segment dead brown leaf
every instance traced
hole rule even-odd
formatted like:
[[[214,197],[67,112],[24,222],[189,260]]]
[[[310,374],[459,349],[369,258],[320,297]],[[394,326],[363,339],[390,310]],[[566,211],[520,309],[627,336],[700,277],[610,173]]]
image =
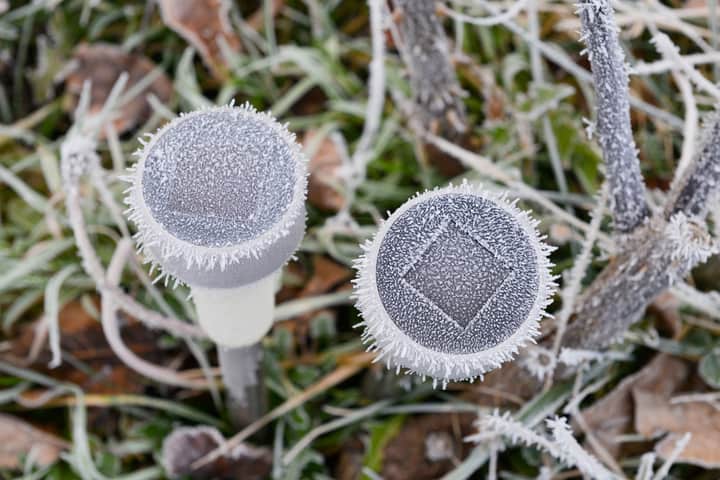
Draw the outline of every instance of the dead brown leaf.
[[[226,80],[228,73],[228,67],[220,45],[223,41],[231,52],[239,52],[241,48],[241,41],[232,28],[229,17],[229,4],[221,0],[159,0],[163,20],[165,24],[183,38],[198,51],[215,78],[221,81]]]
[[[678,458],[678,462],[691,464],[710,469],[720,468],[720,449],[717,448],[720,444],[720,431],[714,430],[715,431],[693,432],[690,441],[686,446]],[[656,453],[662,458],[668,458],[676,447],[676,443],[684,434],[673,433],[669,434],[655,446]]]
[[[681,332],[683,322],[679,315],[680,303],[676,296],[669,292],[664,292],[652,303],[649,310],[657,317],[656,323],[660,333],[675,339]]]
[[[0,468],[9,469],[17,469],[22,466],[21,459],[30,460],[37,465],[46,466],[52,464],[57,460],[61,452],[70,448],[69,443],[62,439],[38,429],[21,419],[8,415],[0,414],[0,439],[4,439],[0,443]]]
[[[220,456],[209,463],[197,469],[191,467],[194,462],[225,443],[225,439],[219,431],[214,428],[203,426],[198,427],[184,427],[174,430],[163,442],[162,454],[164,468],[170,478],[217,479],[235,479],[240,478],[249,480],[266,478],[270,473],[272,462],[272,455],[269,449],[262,447],[255,447],[245,443],[241,443],[231,449],[228,454]]]
[[[303,289],[299,296],[304,297],[325,293],[331,290],[342,282],[352,277],[353,273],[348,267],[340,264],[322,255],[317,255],[313,257],[313,275]]]
[[[473,422],[474,414],[439,414],[415,417],[406,421],[399,433],[385,446],[381,477],[387,480],[427,480],[440,478],[444,474],[453,469],[456,464],[467,456],[472,446],[462,439],[474,432]]]
[[[644,389],[651,392],[660,398],[667,398],[683,384],[687,381],[690,371],[686,363],[681,360],[665,354],[659,354],[650,362],[638,372],[626,378],[610,393],[589,407],[581,411],[588,426],[607,450],[615,457],[620,451],[620,445],[614,440],[618,435],[628,432],[632,428],[634,415],[638,415],[633,400],[633,389]]]
[[[79,44],[74,53],[75,69],[66,77],[66,87],[72,98],[68,110],[75,110],[85,80],[92,81],[89,113],[96,113],[102,108],[114,84],[123,72],[127,72],[129,76],[125,91],[133,87],[155,69],[156,65],[146,57],[136,54],[131,54],[114,45],[100,43],[96,44]],[[120,108],[120,114],[114,119],[113,124],[118,134],[129,131],[147,119],[152,114],[152,108],[146,97],[152,92],[163,104],[169,101],[173,90],[173,85],[165,73],[160,73],[149,86]]]
[[[657,453],[665,458],[672,452],[678,439],[688,432],[692,433],[688,444],[678,458],[678,462],[691,463],[708,468],[720,468],[720,411],[710,404],[703,402],[672,404],[669,398],[657,395],[651,391],[636,388],[632,391],[635,403],[635,427],[638,433],[650,438],[667,432],[671,433],[655,446]]]
[[[140,393],[144,387],[143,379],[119,361],[105,339],[101,324],[88,313],[79,301],[72,301],[65,305],[59,313],[59,321],[62,350],[89,368],[91,372],[79,369],[65,362],[59,367],[51,370],[47,366],[51,358],[46,341],[41,343],[41,350],[29,366],[54,377],[80,385],[87,393],[109,394],[132,393]],[[158,349],[156,337],[142,325],[136,322],[130,322],[122,327],[122,338],[132,350],[150,361],[162,361],[162,356]],[[23,364],[34,344],[36,331],[34,325],[25,325],[18,336],[13,340],[11,351],[1,357],[15,364]]]
[[[317,208],[324,210],[338,212],[345,204],[345,199],[338,189],[338,185],[342,185],[339,174],[342,163],[341,157],[334,142],[326,136],[321,142],[315,154],[310,159],[309,164],[308,201]],[[308,146],[318,134],[313,131],[308,131],[303,138],[303,144]]]
[[[306,280],[303,288],[296,292],[296,298],[301,298],[324,294],[337,288],[352,277],[353,273],[349,268],[321,255],[314,255],[313,260],[312,276]],[[279,327],[291,331],[297,340],[299,345],[304,348],[309,346],[306,342],[309,337],[310,327],[310,321],[322,312],[316,310],[304,314],[287,321],[280,322]],[[326,308],[325,312],[331,316],[335,316],[335,311]]]

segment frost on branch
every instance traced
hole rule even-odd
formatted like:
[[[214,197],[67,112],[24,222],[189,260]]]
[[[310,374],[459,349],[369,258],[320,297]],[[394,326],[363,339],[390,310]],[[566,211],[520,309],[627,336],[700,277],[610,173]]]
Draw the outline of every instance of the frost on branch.
[[[602,349],[620,337],[632,324],[641,319],[647,306],[662,292],[687,275],[692,268],[717,250],[717,246],[708,233],[698,222],[688,219],[683,213],[678,213],[669,221],[656,217],[628,238],[623,248],[583,294],[574,314],[576,321],[570,324],[564,338],[563,345],[569,348],[595,350]]]
[[[409,72],[414,101],[418,108],[422,123],[424,127],[451,137],[463,133],[466,129],[466,115],[462,98],[465,93],[460,87],[451,61],[447,38],[436,12],[436,0],[398,0],[396,4],[399,10],[400,20],[399,26],[406,52],[405,59]]]
[[[597,100],[597,132],[599,141],[605,160],[610,191],[610,203],[613,214],[615,229],[619,232],[628,233],[643,222],[649,212],[645,199],[645,188],[640,170],[637,152],[632,132],[629,109],[628,76],[625,68],[624,57],[620,47],[613,11],[608,0],[583,0],[578,4],[582,25],[582,39],[586,43],[588,56],[591,64]]]
[[[552,435],[548,436],[536,432],[510,416],[508,412],[501,414],[497,410],[493,413],[480,418],[477,423],[478,434],[468,437],[467,440],[477,442],[488,440],[495,436],[502,436],[508,438],[511,443],[536,447],[550,455],[568,467],[575,467],[589,478],[601,480],[619,479],[618,476],[607,469],[592,455],[584,450],[575,439],[566,419],[561,417],[546,420],[546,426]]]
[[[706,119],[701,140],[696,157],[679,183],[680,187],[671,210],[673,213],[682,212],[689,216],[704,216],[707,212],[715,194],[720,186],[720,114],[715,112]]]

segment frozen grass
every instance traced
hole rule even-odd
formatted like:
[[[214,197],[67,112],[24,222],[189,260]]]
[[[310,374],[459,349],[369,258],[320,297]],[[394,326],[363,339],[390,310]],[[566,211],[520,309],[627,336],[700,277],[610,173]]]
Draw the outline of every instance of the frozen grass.
[[[150,1],[19,2],[0,18],[1,73],[0,96],[0,311],[3,349],[18,341],[20,327],[42,317],[36,347],[50,341],[53,362],[103,375],[101,365],[86,364],[62,349],[56,314],[69,302],[102,292],[112,308],[119,307],[157,331],[158,348],[187,358],[182,367],[164,365],[142,395],[91,395],[36,364],[32,368],[2,363],[0,403],[39,425],[63,407],[71,414],[54,416],[52,425],[73,442],[73,449],[58,463],[42,470],[28,469],[26,478],[163,478],[158,457],[163,439],[176,424],[210,424],[229,436],[235,432],[214,388],[213,350],[193,323],[194,313],[184,290],[152,284],[140,260],[129,254],[116,262],[110,284],[105,278],[116,248],[127,244],[128,227],[119,213],[122,185],[118,176],[139,145],[135,138],[152,131],[179,112],[237,100],[274,113],[296,133],[314,130],[330,138],[342,154],[345,175],[337,184],[351,201],[338,216],[309,207],[309,230],[297,258],[305,266],[319,253],[347,266],[360,252],[358,244],[372,236],[384,211],[397,209],[413,192],[447,184],[449,180],[432,167],[423,141],[459,160],[468,170],[461,176],[491,189],[507,188],[542,220],[541,227],[560,248],[553,255],[557,275],[569,271],[563,290],[563,309],[556,305],[561,328],[571,315],[570,306],[617,247],[596,205],[602,183],[601,154],[594,139],[586,138],[584,118],[593,118],[592,75],[580,53],[578,18],[569,2],[454,1],[445,9],[448,37],[463,41],[451,48],[463,90],[470,132],[462,147],[405,121],[410,92],[401,57],[379,29],[395,25],[383,1],[370,0],[371,11],[350,0],[285,2],[276,16],[269,14],[273,1],[255,2],[267,9],[256,31],[244,19],[253,9],[232,10],[229,17],[244,47],[240,52],[222,49],[231,73],[225,82],[216,82],[186,43],[165,27]],[[379,401],[364,387],[378,378],[361,346],[348,293],[342,290],[293,300],[278,306],[278,321],[332,307],[338,318],[314,315],[307,337],[298,338],[281,326],[265,340],[266,381],[271,402],[269,414],[234,437],[237,443],[270,424],[276,430],[273,442],[252,437],[276,450],[273,478],[326,478],[335,476],[336,451],[348,437],[372,429],[367,451],[381,451],[382,438],[399,420],[422,414],[446,415],[475,408],[449,393],[384,372],[385,400]],[[650,2],[642,11],[629,2],[615,2],[619,24],[638,35],[619,38],[630,73],[629,100],[632,125],[651,208],[670,186],[678,159],[683,171],[703,144],[695,141],[701,119],[719,98],[711,64],[719,59],[717,25],[708,23],[709,16]],[[83,131],[71,130],[74,117],[63,110],[69,99],[61,84],[54,83],[68,67],[75,44],[107,42],[148,55],[171,78],[175,91],[168,105],[151,96],[152,114],[131,134],[119,134],[106,123],[121,105],[140,92],[137,88],[109,93],[105,109]],[[698,353],[697,346],[683,338],[659,341],[650,322],[643,322],[628,335],[627,351],[635,349],[637,356],[605,355],[573,384],[560,382],[538,394],[512,416],[526,428],[535,428],[583,395],[594,398],[607,392],[592,387],[617,383],[630,367],[640,368],[651,350]],[[480,443],[445,478],[485,477],[492,457],[492,471],[541,474],[531,455],[508,457],[493,445]],[[681,283],[672,293],[695,313],[687,316],[686,330],[718,343],[720,304],[719,295]],[[623,460],[624,473],[650,479],[673,465],[647,455]],[[87,422],[87,406],[108,411],[119,420],[112,436]],[[97,152],[68,171],[61,171],[61,145]],[[116,336],[117,318],[105,317],[113,345],[127,355],[123,339]],[[377,475],[377,458],[367,455],[364,466],[367,476]],[[63,177],[85,174],[74,189],[63,189]],[[39,390],[40,400],[31,404],[20,395],[28,388]],[[72,229],[86,231],[79,257]],[[71,134],[89,135],[89,144],[67,142]],[[673,469],[677,478],[693,478],[697,470]],[[149,371],[132,357],[124,357],[132,368]],[[160,70],[154,70],[142,82],[151,82]],[[163,379],[182,388],[162,387]],[[622,153],[633,157],[630,144]]]

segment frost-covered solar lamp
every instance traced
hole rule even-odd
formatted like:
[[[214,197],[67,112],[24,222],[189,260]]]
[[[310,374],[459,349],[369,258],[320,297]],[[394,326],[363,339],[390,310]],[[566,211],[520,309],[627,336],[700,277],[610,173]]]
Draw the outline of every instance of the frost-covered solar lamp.
[[[241,107],[225,106],[196,111],[181,116],[160,129],[138,153],[138,161],[131,176],[131,184],[126,201],[129,205],[130,218],[136,223],[139,248],[163,273],[189,285],[197,310],[199,322],[212,340],[224,347],[242,347],[256,344],[269,330],[273,321],[274,296],[278,273],[297,248],[305,230],[306,161],[293,135],[271,116],[246,105]]]
[[[471,380],[511,359],[519,348],[538,334],[538,325],[555,287],[548,258],[551,248],[543,242],[536,229],[537,222],[502,195],[495,195],[465,183],[423,193],[406,202],[383,223],[375,237],[363,245],[364,253],[356,262],[355,297],[363,319],[364,339],[389,367],[404,368],[445,385],[448,381]]]

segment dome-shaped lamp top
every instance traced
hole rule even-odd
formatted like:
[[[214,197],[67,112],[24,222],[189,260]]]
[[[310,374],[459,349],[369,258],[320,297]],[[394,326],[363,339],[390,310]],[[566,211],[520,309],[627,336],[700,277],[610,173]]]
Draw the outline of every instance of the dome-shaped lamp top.
[[[384,222],[375,237],[363,246],[365,253],[355,264],[359,274],[355,281],[357,305],[363,317],[364,337],[390,367],[404,367],[415,373],[442,381],[471,380],[511,359],[519,347],[537,335],[539,322],[555,288],[548,258],[551,248],[544,244],[536,229],[537,222],[502,196],[489,193],[466,184],[425,192],[405,203]]]
[[[293,134],[271,116],[246,105],[241,107],[225,106],[196,111],[181,116],[161,128],[138,153],[138,162],[133,168],[126,202],[130,207],[130,217],[138,227],[137,239],[142,251],[167,274],[189,284],[210,287],[234,287],[257,281],[281,267],[295,251],[305,231],[306,160]]]

